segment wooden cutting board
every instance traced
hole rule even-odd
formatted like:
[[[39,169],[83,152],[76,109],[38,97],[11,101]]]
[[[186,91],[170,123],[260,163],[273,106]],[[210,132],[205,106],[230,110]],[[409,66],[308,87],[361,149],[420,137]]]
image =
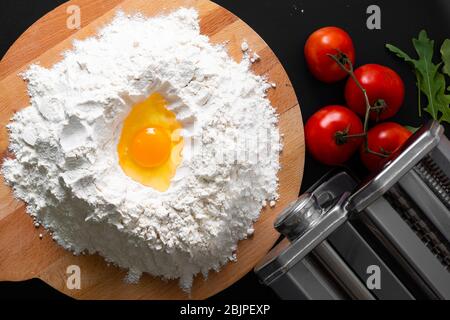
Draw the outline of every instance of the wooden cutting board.
[[[304,145],[303,128],[299,105],[290,81],[281,64],[266,43],[246,24],[227,10],[207,0],[73,0],[57,8],[32,25],[13,45],[0,62],[0,154],[2,159],[7,156],[8,134],[5,126],[14,113],[30,103],[26,91],[26,85],[18,75],[34,61],[48,68],[61,59],[61,52],[70,48],[73,39],[82,39],[94,35],[99,28],[110,21],[118,9],[129,13],[140,12],[150,17],[182,7],[194,7],[199,11],[201,22],[201,32],[209,37],[213,43],[228,42],[229,54],[238,61],[242,58],[241,43],[245,39],[253,50],[261,56],[261,60],[252,66],[254,73],[267,75],[271,82],[276,82],[277,88],[269,91],[269,98],[280,115],[280,129],[284,135],[284,149],[281,155],[282,168],[279,174],[281,199],[274,208],[265,208],[255,226],[255,233],[253,238],[239,242],[236,262],[229,263],[219,272],[211,272],[207,280],[197,276],[190,297],[179,289],[177,281],[165,281],[145,275],[138,284],[127,284],[123,282],[125,271],[113,266],[108,266],[100,256],[74,256],[54,243],[42,228],[34,228],[32,220],[25,212],[24,203],[13,199],[10,188],[5,185],[2,176],[0,183],[0,280],[18,281],[33,278],[39,278],[58,290],[73,297],[83,299],[203,299],[223,290],[248,273],[273,245],[278,236],[273,227],[274,219],[284,207],[298,196],[304,166]],[[81,273],[81,289],[67,289],[68,269],[71,265],[79,265]],[[81,10],[81,29],[72,31],[65,26],[70,16],[72,5],[77,5]],[[41,241],[39,233],[45,234]]]

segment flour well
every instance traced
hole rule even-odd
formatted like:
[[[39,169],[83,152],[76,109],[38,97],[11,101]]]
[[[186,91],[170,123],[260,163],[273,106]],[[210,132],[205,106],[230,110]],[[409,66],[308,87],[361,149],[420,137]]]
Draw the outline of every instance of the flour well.
[[[3,162],[2,172],[7,182],[13,187],[15,196],[27,202],[27,212],[52,233],[59,244],[75,253],[99,253],[108,261],[129,270],[128,280],[137,280],[142,272],[169,279],[180,278],[180,285],[186,290],[191,290],[193,275],[219,269],[234,258],[238,241],[253,233],[253,223],[258,217],[263,205],[277,199],[280,141],[275,111],[266,97],[266,91],[273,87],[262,78],[251,73],[249,57],[237,64],[230,58],[225,47],[211,44],[206,36],[201,35],[197,11],[190,9],[181,9],[166,16],[148,18],[138,15],[129,16],[120,13],[94,37],[74,42],[73,49],[65,53],[62,60],[49,70],[34,64],[24,73],[32,104],[16,114],[8,126],[10,133],[10,149],[15,156]],[[182,135],[185,140],[183,159],[167,191],[161,193],[134,181],[124,174],[118,163],[117,144],[123,121],[135,103],[143,100],[154,92],[161,93],[183,127]]]

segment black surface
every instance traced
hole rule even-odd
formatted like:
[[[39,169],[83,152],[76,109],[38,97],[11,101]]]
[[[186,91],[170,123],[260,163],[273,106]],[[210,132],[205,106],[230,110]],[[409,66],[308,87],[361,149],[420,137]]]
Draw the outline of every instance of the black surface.
[[[406,85],[406,97],[404,106],[393,120],[405,125],[419,126],[424,120],[417,117],[417,108],[415,80],[410,68],[395,58],[384,49],[384,43],[390,42],[412,54],[411,38],[416,36],[421,29],[426,29],[430,37],[440,45],[445,38],[450,36],[450,0],[426,0],[420,1],[400,0],[246,0],[218,0],[217,2],[237,15],[254,29],[269,45],[281,61],[290,77],[299,99],[304,121],[320,107],[330,104],[343,104],[343,82],[331,85],[321,83],[313,78],[306,69],[303,54],[303,46],[308,35],[317,28],[329,25],[339,26],[347,30],[353,38],[356,50],[356,66],[368,63],[377,63],[387,65],[399,73]],[[55,0],[0,0],[0,56],[4,55],[9,46],[18,38],[23,31],[40,17],[65,1]],[[39,280],[31,280],[19,283],[0,282],[0,297],[21,298],[66,298]],[[276,298],[271,290],[259,284],[254,274],[250,273],[234,285],[211,299]],[[302,187],[303,191],[330,169],[317,163],[307,155]],[[372,4],[377,4],[381,8],[382,30],[367,30],[366,25],[366,8]],[[348,165],[361,175],[365,174],[357,159],[353,159]]]

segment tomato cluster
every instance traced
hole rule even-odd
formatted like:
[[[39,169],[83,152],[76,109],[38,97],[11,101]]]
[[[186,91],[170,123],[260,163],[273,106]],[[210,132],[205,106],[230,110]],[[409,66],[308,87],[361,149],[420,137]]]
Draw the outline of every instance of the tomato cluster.
[[[395,115],[403,104],[405,91],[403,81],[397,73],[388,67],[376,64],[366,64],[353,71],[353,66],[355,62],[355,52],[352,40],[348,33],[338,27],[326,27],[313,32],[309,37],[305,45],[304,51],[307,64],[311,72],[318,80],[329,83],[345,79],[349,75],[345,88],[345,93],[346,106],[332,105],[321,108],[306,122],[305,131],[307,147],[312,156],[322,163],[329,165],[340,165],[347,161],[359,148],[361,160],[368,169],[372,171],[380,169],[388,160],[390,155],[396,151],[411,135],[410,131],[394,122],[388,122],[377,124],[369,130],[367,126],[369,118],[374,121],[386,120]],[[364,118],[364,125],[360,118]]]

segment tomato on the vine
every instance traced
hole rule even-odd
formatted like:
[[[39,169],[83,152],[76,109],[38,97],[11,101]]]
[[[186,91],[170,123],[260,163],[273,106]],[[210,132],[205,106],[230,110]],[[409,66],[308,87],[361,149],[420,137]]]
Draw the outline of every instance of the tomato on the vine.
[[[367,146],[369,150],[375,152],[373,153],[368,152],[363,144],[360,150],[361,159],[365,166],[371,171],[375,171],[382,168],[387,161],[389,161],[389,156],[398,150],[412,134],[412,132],[397,123],[390,122],[386,122],[377,125],[368,131],[367,136]]]
[[[385,120],[395,115],[403,103],[405,90],[403,81],[397,73],[388,67],[376,64],[367,64],[357,68],[354,72],[355,76],[367,93],[371,107],[374,108],[369,115],[372,120]],[[348,78],[345,89],[345,97],[348,107],[364,118],[366,111],[366,101],[363,93],[352,78]]]
[[[327,55],[337,55],[342,52],[354,65],[355,59],[355,52],[352,40],[346,31],[337,27],[324,27],[312,33],[307,40],[304,49],[305,57],[309,68],[312,74],[318,79],[324,82],[330,83],[344,79],[347,75],[345,71],[341,69],[337,63]]]
[[[355,152],[363,140],[360,136],[363,132],[363,126],[359,117],[352,111],[344,106],[336,105],[331,105],[322,108],[314,114],[311,117],[307,122],[305,128],[305,135],[308,150],[314,158],[323,163],[329,165],[338,165],[347,161]]]

